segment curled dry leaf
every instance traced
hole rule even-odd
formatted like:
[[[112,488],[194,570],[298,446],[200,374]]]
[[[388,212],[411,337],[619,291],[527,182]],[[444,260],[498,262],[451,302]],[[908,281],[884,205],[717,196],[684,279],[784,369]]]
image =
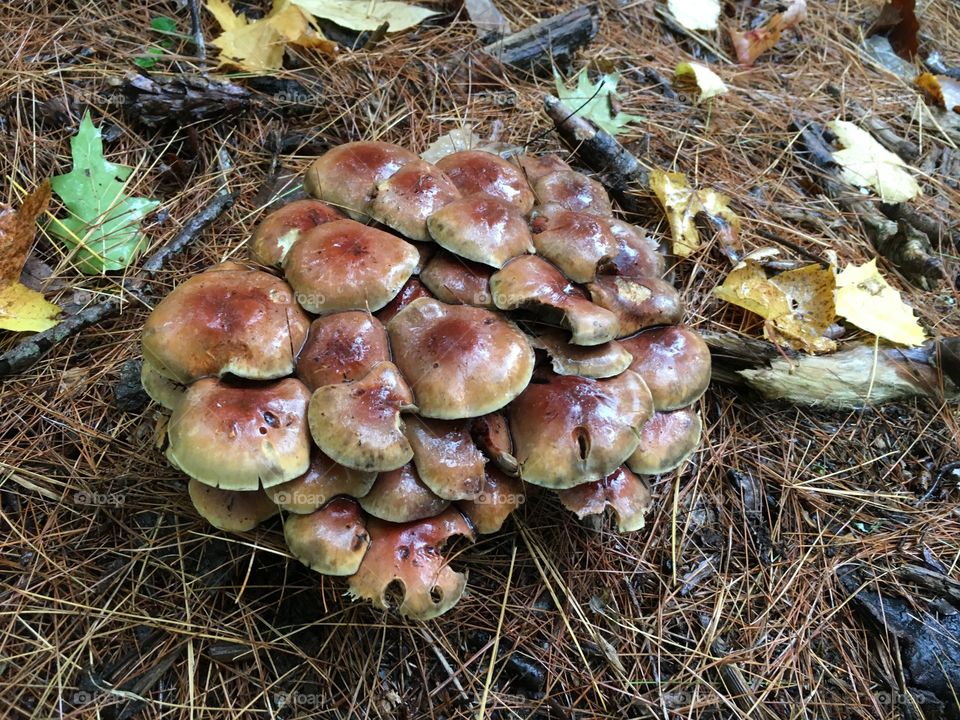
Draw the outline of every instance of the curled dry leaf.
[[[668,0],[668,9],[678,23],[688,30],[717,30],[721,8],[719,0]]]
[[[728,88],[721,78],[712,70],[698,63],[680,62],[675,69],[675,83],[680,89],[693,85],[698,92],[697,101],[699,102],[728,92]]]
[[[743,65],[752,65],[760,55],[773,47],[778,41],[782,32],[800,23],[806,16],[806,0],[794,0],[785,11],[773,14],[763,26],[752,30],[742,31],[731,29],[729,33],[736,52],[738,61]]]
[[[679,257],[688,257],[700,247],[701,239],[695,220],[698,213],[705,213],[730,228],[731,240],[739,235],[740,219],[729,207],[729,198],[713,189],[707,188],[696,191],[690,187],[683,173],[663,171],[655,168],[650,174],[650,185],[656,195],[668,218],[671,230],[672,242],[672,252]]]
[[[899,292],[892,288],[880,274],[875,259],[861,266],[850,265],[836,276],[836,312],[852,324],[887,340],[907,345],[920,345],[925,341],[926,335],[913,313],[912,309],[902,301]]]
[[[850,122],[836,120],[828,123],[828,128],[835,134],[842,149],[832,154],[833,158],[842,168],[841,176],[843,180],[855,186],[874,189],[884,203],[897,203],[909,200],[920,193],[920,187],[912,175],[908,171],[908,167],[900,157],[884,148],[871,134]]]

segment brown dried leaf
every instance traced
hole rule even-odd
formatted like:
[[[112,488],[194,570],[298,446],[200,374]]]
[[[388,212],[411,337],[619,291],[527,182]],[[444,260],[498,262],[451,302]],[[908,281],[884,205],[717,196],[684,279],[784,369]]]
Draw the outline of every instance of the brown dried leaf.
[[[879,34],[887,37],[893,49],[899,56],[909,60],[913,59],[918,51],[919,42],[918,38],[919,24],[915,14],[915,0],[891,0],[882,8],[879,16],[865,33],[867,37]]]
[[[806,17],[806,0],[794,0],[786,10],[775,14],[762,26],[753,30],[741,31],[730,29],[729,33],[737,55],[738,60],[742,65],[751,66],[760,55],[773,47],[777,42],[784,31],[798,24]]]

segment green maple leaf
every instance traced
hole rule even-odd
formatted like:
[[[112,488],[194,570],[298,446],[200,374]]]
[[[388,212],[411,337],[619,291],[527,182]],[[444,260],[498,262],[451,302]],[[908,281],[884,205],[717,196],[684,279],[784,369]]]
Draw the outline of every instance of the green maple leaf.
[[[597,83],[591,83],[585,67],[578,73],[576,87],[572,89],[568,88],[562,78],[555,71],[555,80],[558,97],[578,115],[591,120],[608,133],[615,136],[629,123],[643,120],[642,116],[619,112],[614,115],[611,108],[611,99],[617,99],[616,89],[620,78],[619,73],[604,74]]]
[[[51,186],[70,212],[70,217],[56,220],[50,227],[52,234],[61,239],[70,251],[74,251],[73,261],[82,273],[92,274],[125,269],[146,247],[147,243],[139,224],[144,217],[158,207],[159,201],[128,196],[124,193],[125,183],[133,168],[109,162],[104,158],[101,131],[95,127],[87,111],[82,120],[77,134],[71,141],[73,168],[69,173],[51,179]]]

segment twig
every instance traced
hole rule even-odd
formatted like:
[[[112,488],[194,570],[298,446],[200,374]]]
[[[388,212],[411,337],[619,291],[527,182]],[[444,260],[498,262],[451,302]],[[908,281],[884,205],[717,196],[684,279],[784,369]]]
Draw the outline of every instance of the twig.
[[[596,35],[599,29],[599,10],[597,4],[590,4],[549,18],[484,46],[483,52],[505,64],[521,70],[532,70],[549,58],[553,60],[565,56],[572,55],[576,50],[590,42]]]
[[[196,54],[201,63],[206,60],[206,49],[204,36],[202,31],[201,14],[198,0],[189,0],[190,13],[191,17],[191,32],[193,36],[196,47]]]

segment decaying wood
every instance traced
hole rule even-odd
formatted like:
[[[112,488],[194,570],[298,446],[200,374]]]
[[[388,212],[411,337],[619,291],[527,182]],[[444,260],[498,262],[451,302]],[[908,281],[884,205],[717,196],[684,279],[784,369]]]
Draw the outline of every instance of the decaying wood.
[[[125,112],[133,119],[150,128],[172,122],[184,125],[197,121],[245,111],[250,107],[252,100],[250,91],[231,82],[195,75],[177,75],[168,77],[150,76],[143,73],[130,73],[120,84],[120,90],[123,95]]]
[[[570,56],[593,39],[599,30],[599,7],[595,4],[589,4],[552,17],[484,46],[482,51],[502,63],[518,69],[531,71],[543,66],[549,67],[551,63]]]

